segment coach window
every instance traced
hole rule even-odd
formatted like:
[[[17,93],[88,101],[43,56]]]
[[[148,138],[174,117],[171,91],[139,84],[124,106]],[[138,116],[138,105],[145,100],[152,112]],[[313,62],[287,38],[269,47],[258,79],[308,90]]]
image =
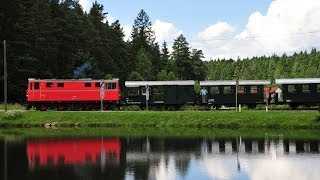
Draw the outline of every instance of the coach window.
[[[46,87],[50,88],[53,87],[53,83],[51,82],[47,82],[46,85]]]
[[[88,83],[85,83],[85,87],[91,87],[91,83],[90,82],[86,82]]]
[[[232,94],[233,90],[232,92],[232,87],[230,86],[224,86],[224,94]]]
[[[238,94],[245,94],[246,90],[245,92],[245,86],[238,86]]]
[[[33,83],[29,83],[30,90],[33,90]]]
[[[320,84],[317,84],[317,93],[320,93]]]
[[[138,96],[139,94],[139,89],[137,88],[128,88],[128,96]]]
[[[57,83],[57,87],[64,87],[64,83]]]
[[[295,85],[288,85],[288,93],[295,93],[296,91]]]
[[[256,94],[259,93],[259,87],[257,86],[251,86],[251,92],[252,94]]]
[[[100,84],[100,82],[95,82],[95,87],[101,87]]]
[[[303,84],[302,87],[302,93],[310,93],[310,89],[308,84]]]
[[[40,85],[39,82],[35,82],[34,85],[34,89],[39,89]]]
[[[210,94],[212,95],[216,94],[219,94],[219,87],[217,86],[214,86],[210,87]]]
[[[108,83],[107,85],[107,89],[111,90],[112,89],[116,89],[116,83]]]

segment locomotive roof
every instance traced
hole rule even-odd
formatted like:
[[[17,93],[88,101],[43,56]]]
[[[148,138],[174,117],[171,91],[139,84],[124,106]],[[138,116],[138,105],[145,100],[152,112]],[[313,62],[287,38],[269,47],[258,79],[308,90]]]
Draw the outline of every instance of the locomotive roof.
[[[185,80],[181,81],[126,81],[125,84],[126,87],[132,87],[147,86],[145,85],[151,86],[155,86],[172,85],[194,85],[194,80]]]
[[[320,83],[320,78],[296,78],[292,79],[276,79],[275,82],[277,84],[303,84],[316,83]]]
[[[118,79],[113,79],[109,80],[101,79],[93,79],[89,78],[77,79],[41,79],[29,78],[28,81],[31,82],[29,81],[38,82],[98,82],[102,81],[107,82],[105,81],[110,82],[114,82],[120,80]]]
[[[204,86],[219,85],[236,85],[236,80],[224,80],[222,81],[200,81],[200,86]],[[268,80],[239,80],[239,85],[266,85],[270,84],[270,81]]]

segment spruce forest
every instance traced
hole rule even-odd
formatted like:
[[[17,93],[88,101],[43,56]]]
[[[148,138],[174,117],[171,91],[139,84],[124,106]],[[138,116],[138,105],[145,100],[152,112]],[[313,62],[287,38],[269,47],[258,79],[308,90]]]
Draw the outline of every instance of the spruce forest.
[[[28,78],[53,78],[57,79],[86,78],[104,79],[119,78],[123,86],[125,80],[216,80],[241,79],[260,79],[291,78],[320,77],[320,52],[314,48],[310,51],[297,52],[292,55],[284,54],[280,56],[275,55],[268,57],[256,57],[241,59],[223,59],[207,60],[201,49],[195,49],[189,46],[187,39],[182,35],[176,37],[172,47],[167,47],[167,42],[157,42],[147,11],[141,10],[133,20],[131,35],[129,39],[124,39],[124,33],[120,21],[110,22],[106,21],[107,9],[97,2],[93,3],[89,11],[85,12],[77,0],[1,0],[0,4],[1,60],[3,56],[2,43],[6,39],[6,48],[8,71],[8,102],[24,102]],[[3,60],[0,64],[0,87],[3,87]],[[0,88],[0,99],[3,100],[3,88]]]

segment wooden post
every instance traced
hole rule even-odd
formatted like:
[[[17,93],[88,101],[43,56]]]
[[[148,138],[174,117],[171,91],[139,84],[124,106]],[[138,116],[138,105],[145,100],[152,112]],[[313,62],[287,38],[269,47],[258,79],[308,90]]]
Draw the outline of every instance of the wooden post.
[[[6,54],[6,40],[3,41],[4,45],[4,109],[6,113],[7,111],[7,69]]]

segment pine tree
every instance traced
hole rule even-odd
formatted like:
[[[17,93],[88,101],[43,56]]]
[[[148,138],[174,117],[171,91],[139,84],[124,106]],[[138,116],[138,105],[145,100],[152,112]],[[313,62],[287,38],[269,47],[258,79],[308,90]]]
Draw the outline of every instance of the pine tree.
[[[179,79],[185,80],[191,78],[191,72],[193,71],[192,62],[190,58],[190,53],[188,45],[189,45],[186,40],[184,36],[181,34],[178,38],[174,40],[173,49],[172,55],[176,62],[176,64],[178,68],[178,73]]]

